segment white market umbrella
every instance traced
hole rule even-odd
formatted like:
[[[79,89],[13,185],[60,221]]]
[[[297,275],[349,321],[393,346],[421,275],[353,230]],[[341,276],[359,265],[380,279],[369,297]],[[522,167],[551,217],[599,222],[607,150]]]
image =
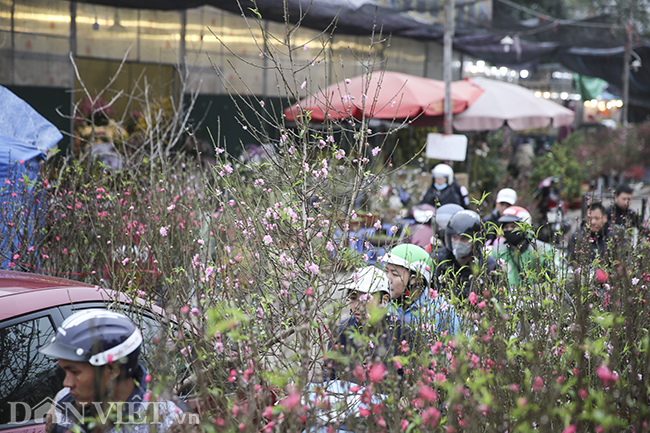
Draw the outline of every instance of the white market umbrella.
[[[521,130],[546,127],[552,124],[554,127],[570,125],[575,117],[575,113],[557,103],[535,96],[534,92],[519,85],[490,79],[477,77],[467,80],[484,90],[483,94],[471,105],[464,111],[454,116],[453,127],[460,131],[470,131],[493,130],[500,129],[506,122],[512,130]]]

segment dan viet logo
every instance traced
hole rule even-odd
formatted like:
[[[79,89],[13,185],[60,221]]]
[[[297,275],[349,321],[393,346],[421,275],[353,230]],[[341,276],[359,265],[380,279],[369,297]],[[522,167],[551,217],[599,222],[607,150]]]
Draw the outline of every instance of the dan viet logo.
[[[76,405],[72,402],[56,402],[49,397],[32,406],[24,402],[9,402],[10,410],[10,418],[9,425],[21,425],[45,423],[48,413],[54,413],[54,423],[64,422],[68,424],[83,424],[85,420],[90,418],[98,420],[102,424],[109,422],[116,424],[162,424],[166,417],[174,416],[177,424],[190,424],[197,425],[201,422],[197,413],[170,413],[166,402],[144,402],[140,401],[126,402],[93,402],[89,404]]]

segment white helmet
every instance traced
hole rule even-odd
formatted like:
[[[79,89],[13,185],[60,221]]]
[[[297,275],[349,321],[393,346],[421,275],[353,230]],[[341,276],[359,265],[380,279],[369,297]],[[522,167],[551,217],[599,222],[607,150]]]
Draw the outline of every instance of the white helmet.
[[[432,177],[435,178],[443,178],[447,180],[447,184],[451,184],[454,179],[454,172],[452,168],[446,164],[442,163],[435,166],[431,171]]]
[[[356,291],[371,294],[380,292],[384,292],[390,295],[390,287],[388,279],[385,273],[375,266],[369,266],[357,269],[356,268],[351,280],[345,283],[341,290]]]
[[[496,197],[496,203],[500,203],[504,202],[510,205],[515,205],[517,201],[517,192],[510,188],[502,188],[498,193]]]

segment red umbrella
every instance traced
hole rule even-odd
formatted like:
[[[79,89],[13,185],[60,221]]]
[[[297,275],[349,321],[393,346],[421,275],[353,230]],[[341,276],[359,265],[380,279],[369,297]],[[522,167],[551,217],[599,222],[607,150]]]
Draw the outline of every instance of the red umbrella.
[[[322,121],[327,117],[334,119],[356,118],[397,119],[412,119],[419,115],[426,116],[439,116],[443,114],[443,106],[445,94],[445,86],[443,81],[420,77],[397,72],[383,71],[375,71],[370,74],[359,76],[333,84],[311,96],[305,98],[284,111],[287,120],[292,121],[299,116],[311,111],[311,120]],[[474,102],[484,91],[468,82],[453,83],[451,90],[453,113],[461,112]]]

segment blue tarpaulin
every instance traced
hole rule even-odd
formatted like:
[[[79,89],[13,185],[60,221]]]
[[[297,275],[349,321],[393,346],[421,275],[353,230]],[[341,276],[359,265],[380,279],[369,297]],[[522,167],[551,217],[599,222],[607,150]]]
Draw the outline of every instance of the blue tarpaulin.
[[[61,133],[56,127],[37,112],[26,102],[4,87],[0,85],[0,130],[3,136],[11,137],[20,142],[26,146],[41,150],[43,154],[49,149],[53,148],[63,137]],[[0,148],[3,152],[7,146],[3,143]]]
[[[16,264],[25,260],[27,254],[38,254],[37,247],[41,225],[43,209],[42,193],[39,187],[39,175],[40,164],[45,158],[47,150],[53,148],[63,137],[59,130],[24,101],[4,87],[0,86],[0,245],[0,269],[20,269]]]

